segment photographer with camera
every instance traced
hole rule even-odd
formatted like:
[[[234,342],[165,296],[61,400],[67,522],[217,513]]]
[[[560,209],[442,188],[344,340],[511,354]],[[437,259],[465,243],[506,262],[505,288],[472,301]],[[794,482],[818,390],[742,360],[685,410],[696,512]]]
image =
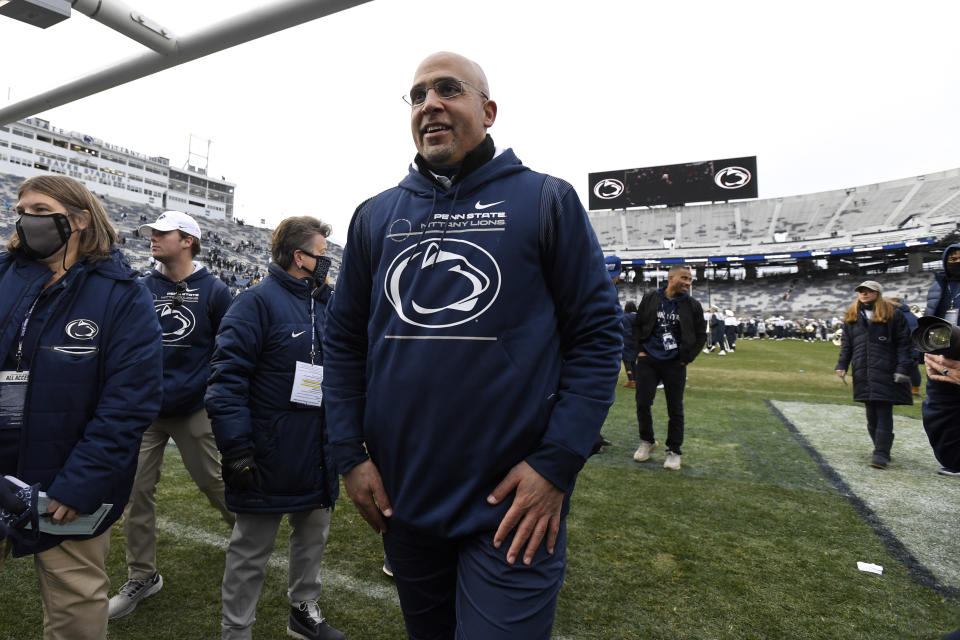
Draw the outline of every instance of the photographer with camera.
[[[922,405],[922,415],[923,425],[938,462],[943,465],[938,472],[943,475],[960,476],[960,424],[957,419],[960,406],[960,355],[960,349],[952,349],[940,349],[935,353],[926,353],[925,360],[927,375],[926,396]],[[952,244],[944,250],[942,259],[944,271],[935,274],[935,280],[928,293],[925,317],[933,316],[944,320],[944,325],[956,328],[960,301],[960,244]]]

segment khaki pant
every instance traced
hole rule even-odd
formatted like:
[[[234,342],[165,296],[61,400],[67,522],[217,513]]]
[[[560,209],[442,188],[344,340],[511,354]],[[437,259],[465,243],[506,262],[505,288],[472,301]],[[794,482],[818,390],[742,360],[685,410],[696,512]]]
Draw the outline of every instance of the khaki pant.
[[[60,545],[34,555],[35,570],[38,576],[43,607],[43,640],[100,640],[106,637],[108,610],[109,581],[105,568],[105,561],[109,548],[110,537],[108,531],[91,539],[83,540],[66,539]]]
[[[227,550],[222,590],[221,640],[251,640],[257,606],[266,574],[266,565],[272,553],[283,514],[258,514],[240,513]],[[289,541],[288,584],[288,599],[292,607],[303,601],[319,599],[322,587],[320,573],[322,560],[330,528],[332,509],[316,509],[310,511],[294,512],[287,515],[291,528]],[[275,614],[285,620],[288,611],[280,611]]]
[[[197,486],[207,497],[212,506],[220,511],[225,522],[232,528],[236,518],[226,507],[219,455],[206,411],[202,409],[183,416],[157,418],[144,434],[139,452],[138,467],[129,502],[124,510],[123,525],[126,541],[126,557],[129,579],[148,579],[157,571],[156,544],[156,487],[160,479],[165,446],[172,437],[180,452],[184,465]]]

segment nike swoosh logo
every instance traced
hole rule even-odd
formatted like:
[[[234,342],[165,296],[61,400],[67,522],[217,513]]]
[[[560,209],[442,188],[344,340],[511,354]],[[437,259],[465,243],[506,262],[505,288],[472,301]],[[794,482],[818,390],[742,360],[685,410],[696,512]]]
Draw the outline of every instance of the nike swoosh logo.
[[[478,200],[475,206],[476,209],[481,210],[500,204],[506,201],[504,200],[502,201],[494,202],[486,204],[482,204]]]
[[[305,331],[301,331],[299,332],[292,332],[291,335],[292,338],[296,338],[305,333]]]

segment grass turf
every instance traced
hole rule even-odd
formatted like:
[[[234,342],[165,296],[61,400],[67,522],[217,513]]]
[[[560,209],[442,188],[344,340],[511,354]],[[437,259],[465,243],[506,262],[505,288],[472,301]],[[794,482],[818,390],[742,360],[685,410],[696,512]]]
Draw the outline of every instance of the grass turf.
[[[830,344],[741,340],[735,355],[701,355],[690,369],[686,398],[686,432],[682,472],[664,471],[662,444],[649,463],[632,462],[637,440],[632,390],[620,387],[603,432],[615,444],[590,460],[580,476],[568,524],[570,554],[567,579],[560,596],[554,633],[557,638],[811,638],[937,638],[960,626],[958,600],[919,584],[828,479],[769,406],[767,400],[856,406],[851,391],[832,374],[838,349]],[[229,533],[184,472],[175,450],[168,450],[165,472],[159,488],[159,513],[163,518],[159,554],[166,587],[128,617],[110,624],[109,638],[211,638],[219,635],[219,587],[223,566],[222,544]],[[325,562],[329,582],[320,604],[331,622],[353,639],[404,638],[399,608],[380,569],[383,554],[377,539],[346,500],[335,511]],[[0,639],[40,638],[41,614],[32,561],[9,558],[0,571]],[[286,572],[280,562],[269,569],[254,631],[255,638],[285,638]],[[108,565],[114,592],[125,578],[122,529],[116,525]],[[659,440],[665,438],[666,412],[660,393],[653,411]],[[886,567],[883,577],[857,571],[856,562],[867,558]],[[286,557],[286,524],[277,540],[276,558]],[[919,405],[896,408],[896,414],[919,419]],[[879,471],[875,482],[889,481]]]

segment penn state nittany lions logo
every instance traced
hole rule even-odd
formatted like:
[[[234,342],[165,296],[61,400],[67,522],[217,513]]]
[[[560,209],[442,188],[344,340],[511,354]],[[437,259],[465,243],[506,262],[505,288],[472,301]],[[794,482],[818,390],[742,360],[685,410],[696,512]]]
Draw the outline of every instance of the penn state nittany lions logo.
[[[618,197],[624,192],[625,188],[624,184],[619,180],[612,178],[607,178],[601,180],[594,185],[593,191],[595,196],[601,199],[614,199]]]
[[[414,326],[429,328],[446,328],[466,323],[482,315],[497,298],[501,283],[501,274],[495,259],[485,250],[476,244],[463,240],[446,238],[442,242],[432,239],[411,246],[396,256],[387,271],[384,284],[386,297],[403,321]]]
[[[179,341],[190,335],[196,324],[195,316],[188,307],[175,305],[170,301],[166,300],[155,303],[155,309],[162,331],[162,340],[165,344]]]
[[[736,189],[744,186],[749,183],[752,177],[750,171],[742,167],[736,166],[730,166],[722,169],[715,174],[715,184],[724,189]]]
[[[65,327],[65,333],[71,338],[81,340],[92,340],[98,334],[99,330],[97,324],[90,320],[86,319],[76,319],[69,322]]]

